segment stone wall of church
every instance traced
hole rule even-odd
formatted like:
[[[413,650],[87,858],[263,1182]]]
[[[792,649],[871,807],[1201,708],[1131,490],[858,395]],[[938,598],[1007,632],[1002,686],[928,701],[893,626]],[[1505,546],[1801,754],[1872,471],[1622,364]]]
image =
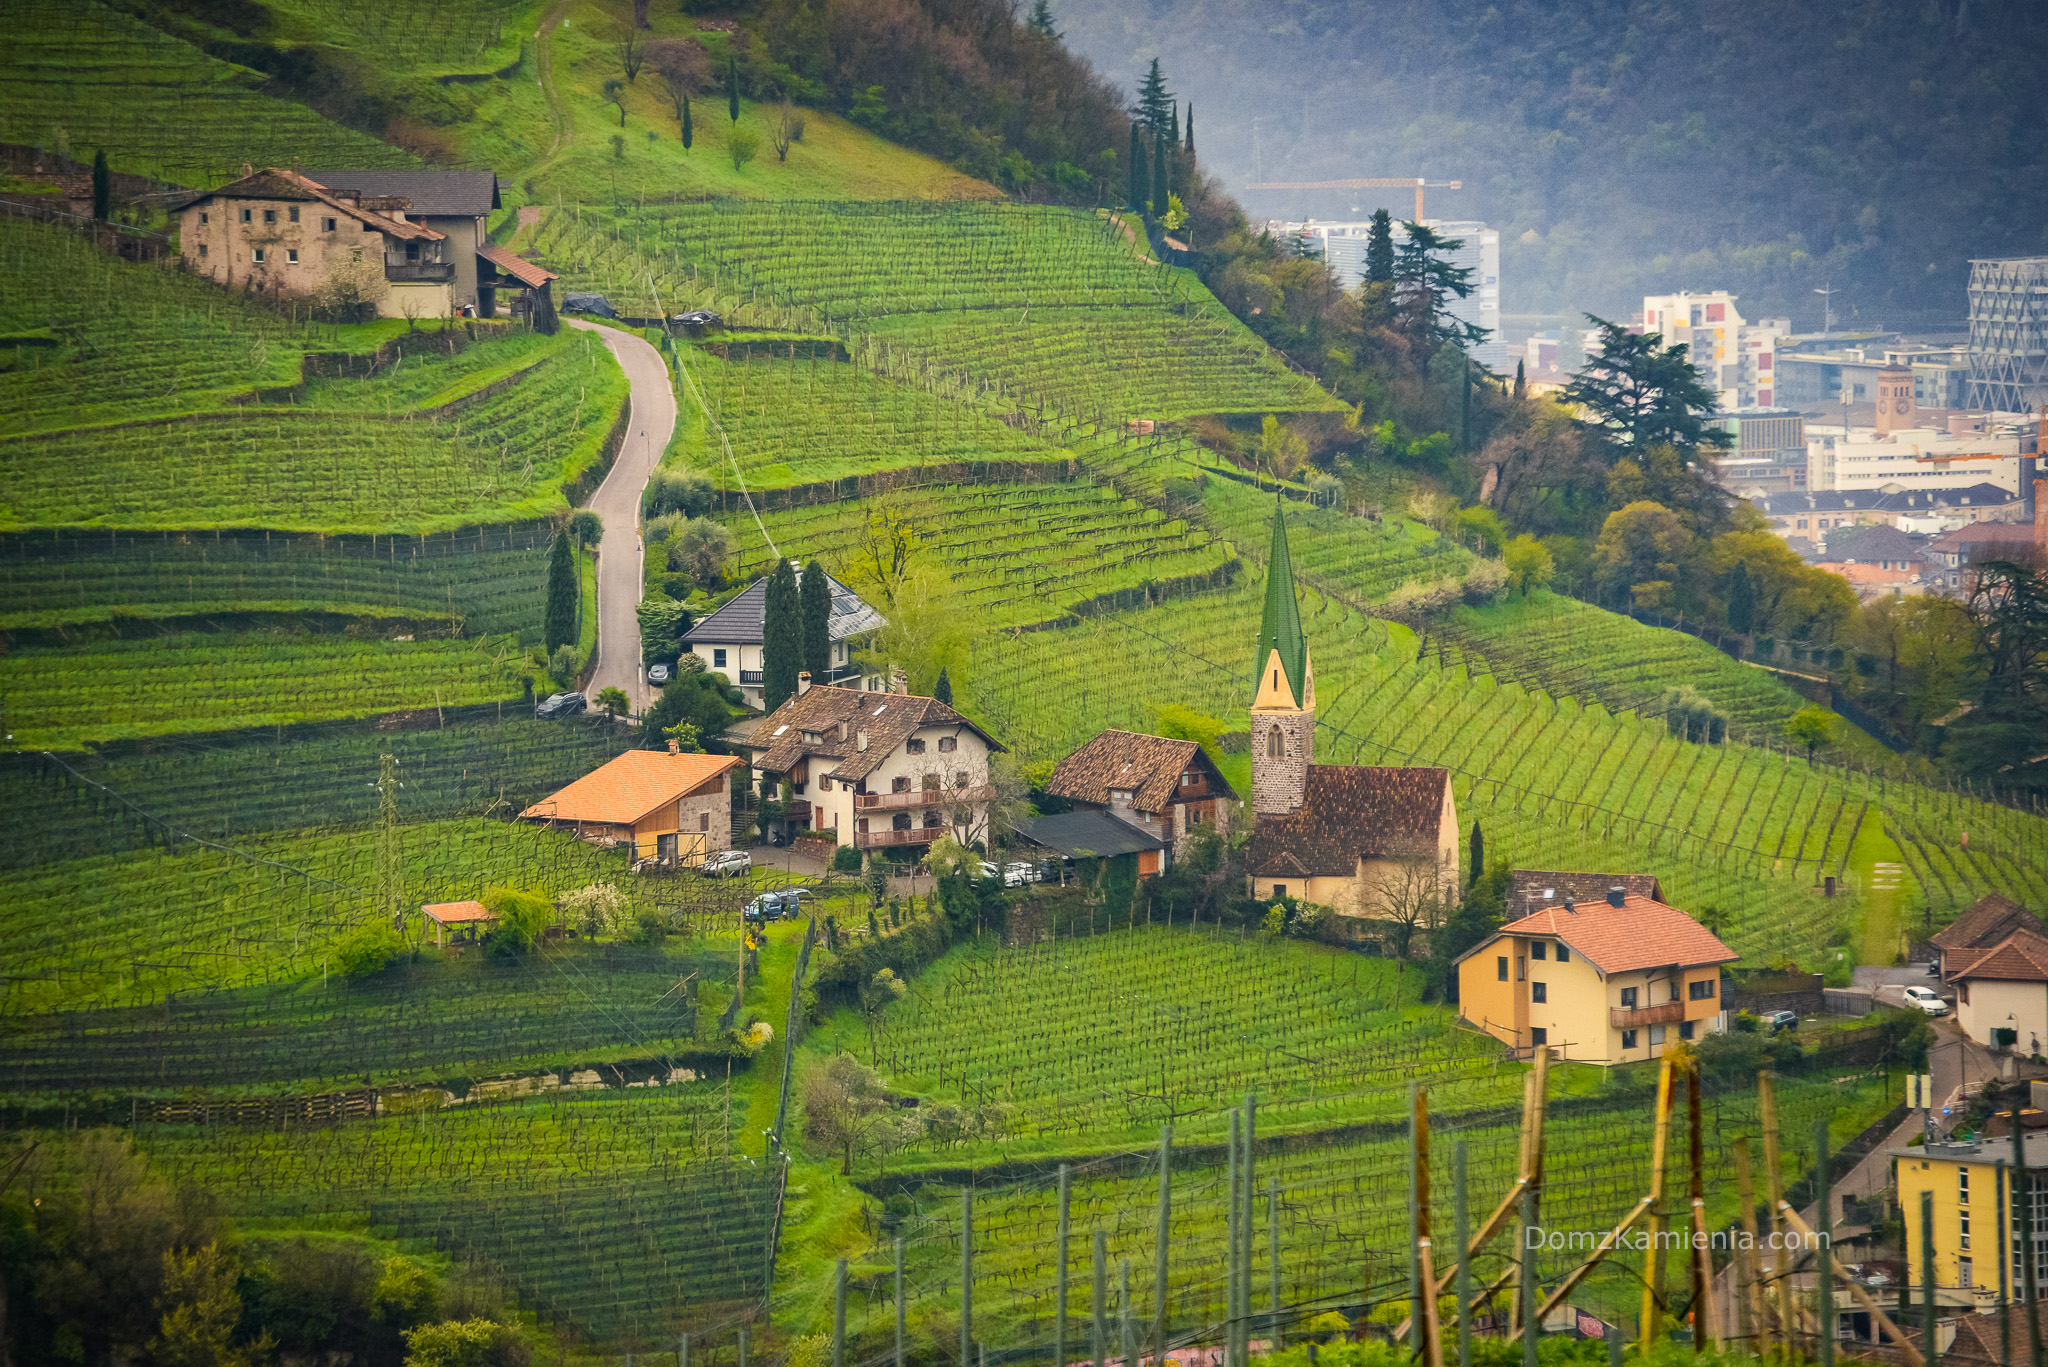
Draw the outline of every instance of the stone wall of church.
[[[1253,763],[1253,806],[1256,814],[1280,814],[1297,810],[1303,803],[1307,768],[1313,759],[1314,716],[1312,712],[1252,713],[1250,723]],[[1282,754],[1277,758],[1272,755],[1273,739],[1277,732]]]

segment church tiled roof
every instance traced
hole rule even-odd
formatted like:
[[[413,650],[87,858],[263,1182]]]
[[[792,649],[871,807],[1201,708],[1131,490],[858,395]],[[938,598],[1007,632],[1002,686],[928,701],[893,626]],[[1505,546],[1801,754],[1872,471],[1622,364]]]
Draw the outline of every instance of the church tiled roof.
[[[1360,859],[1435,858],[1439,852],[1444,798],[1450,782],[1446,769],[1333,765],[1309,765],[1302,806],[1289,814],[1259,816],[1251,845],[1251,869],[1257,876],[1351,876]]]

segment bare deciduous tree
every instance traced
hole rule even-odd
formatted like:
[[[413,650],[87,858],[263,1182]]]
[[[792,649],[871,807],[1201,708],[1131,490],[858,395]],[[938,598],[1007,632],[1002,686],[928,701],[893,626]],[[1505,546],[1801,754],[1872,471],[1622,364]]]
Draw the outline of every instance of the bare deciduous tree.
[[[1449,910],[1442,866],[1432,854],[1402,855],[1368,869],[1355,898],[1355,906],[1345,910],[1388,926],[1397,959],[1408,961],[1417,932],[1428,934],[1442,928]]]
[[[709,77],[708,57],[697,43],[683,39],[659,39],[647,44],[647,63],[660,79],[670,100],[679,130],[684,122],[687,101],[702,90]]]
[[[895,1121],[893,1108],[880,1077],[850,1054],[841,1053],[807,1077],[802,1087],[805,1112],[805,1139],[810,1145],[837,1153],[842,1161],[841,1175],[849,1175],[855,1156],[874,1149],[892,1147],[903,1138]]]
[[[645,26],[629,24],[620,29],[615,40],[615,50],[628,82],[636,81],[647,60],[648,45],[641,35],[640,28]]]
[[[780,103],[772,128],[772,140],[780,162],[786,162],[790,147],[802,137],[803,120],[786,96]]]

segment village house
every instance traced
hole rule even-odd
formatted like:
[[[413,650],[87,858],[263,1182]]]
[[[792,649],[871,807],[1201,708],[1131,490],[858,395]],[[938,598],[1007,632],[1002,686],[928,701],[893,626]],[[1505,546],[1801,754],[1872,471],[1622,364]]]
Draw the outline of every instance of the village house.
[[[1330,907],[1345,916],[1426,925],[1457,896],[1459,831],[1449,774],[1447,769],[1326,765],[1313,763],[1315,680],[1295,595],[1283,513],[1276,508],[1262,622],[1255,659],[1261,664],[1251,705],[1254,827],[1250,850],[1250,895],[1259,899],[1291,897]]]
[[[1939,956],[1938,966],[1944,980],[1955,989],[1956,1020],[1968,1037],[1989,1047],[2016,1048],[2027,1055],[2039,1054],[2048,1043],[2048,925],[2027,908],[1996,893],[1985,896],[1928,941]]]
[[[491,318],[506,294],[516,294],[515,313],[530,292],[547,290],[555,275],[487,241],[488,215],[500,204],[495,174],[488,172],[295,171],[267,168],[174,205],[180,256],[187,268],[227,288],[280,296],[339,299],[370,307],[383,317],[444,318],[466,313]]]
[[[1155,877],[1168,868],[1173,848],[1166,838],[1101,808],[1077,808],[1070,811],[1028,818],[1017,822],[1016,833],[1026,845],[1065,860],[1131,858],[1139,878]]]
[[[1961,526],[1934,537],[1928,544],[1923,555],[1933,572],[1927,577],[1935,591],[1954,596],[1966,596],[1974,591],[1975,581],[1972,566],[1999,559],[2022,559],[2035,554],[2048,555],[2048,523],[2037,516],[2034,522],[2015,523],[1978,523]]]
[[[708,853],[732,847],[732,782],[743,761],[735,757],[681,752],[673,740],[666,751],[628,750],[519,814],[521,820],[575,831],[582,838],[609,845],[630,843],[635,860],[650,860],[665,865],[696,865]]]
[[[1929,937],[1927,943],[1938,956],[1938,968],[1944,976],[1960,968],[1964,962],[1977,956],[1971,953],[1992,947],[2017,930],[2024,930],[2048,937],[2048,926],[2024,906],[1994,892],[1980,899],[1940,931]]]
[[[862,850],[926,845],[946,835],[965,843],[987,838],[991,756],[1004,751],[1003,745],[942,701],[910,694],[901,670],[894,672],[887,692],[813,684],[808,671],[798,676],[798,692],[757,724],[742,744],[751,754],[755,782],[767,777],[787,786],[789,807],[782,821],[785,835],[807,828]]]
[[[1177,852],[1184,848],[1189,833],[1203,826],[1228,826],[1228,810],[1238,796],[1197,742],[1108,729],[1059,762],[1045,790],[1049,795],[1067,800],[1077,809],[1105,812],[1157,837]]]
[[[758,709],[763,703],[767,576],[762,576],[714,612],[694,624],[681,638],[687,652],[697,657],[707,672],[718,674],[740,689],[747,702]],[[879,692],[888,689],[888,682],[878,676],[863,679],[852,654],[874,633],[887,624],[885,618],[844,584],[827,574],[832,590],[830,623],[830,666],[824,678],[812,681],[817,684],[861,688]],[[795,566],[801,588],[802,566]]]
[[[1547,1046],[1558,1059],[1614,1066],[1657,1057],[1670,1045],[1728,1028],[1721,992],[1721,967],[1739,957],[1690,915],[1618,884],[1597,900],[1581,902],[1573,897],[1515,919],[1456,960],[1461,1018],[1522,1053]]]

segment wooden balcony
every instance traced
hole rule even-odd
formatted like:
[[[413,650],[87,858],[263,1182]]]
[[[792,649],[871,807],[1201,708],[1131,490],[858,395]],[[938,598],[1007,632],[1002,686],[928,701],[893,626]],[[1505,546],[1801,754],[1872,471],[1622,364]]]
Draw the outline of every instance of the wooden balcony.
[[[988,801],[994,795],[991,787],[982,786],[963,789],[920,789],[882,794],[854,794],[855,809],[862,811],[931,808],[955,802],[980,803]]]
[[[1638,1009],[1610,1008],[1610,1026],[1616,1029],[1634,1029],[1654,1025],[1677,1023],[1684,1019],[1685,1002],[1673,1001]]]
[[[387,281],[394,283],[448,283],[454,281],[455,269],[453,263],[409,262],[405,263],[386,263],[385,270]]]
[[[925,828],[895,829],[867,832],[857,832],[854,837],[856,847],[862,849],[911,845],[927,845],[938,838],[952,834],[952,828],[947,826]]]

